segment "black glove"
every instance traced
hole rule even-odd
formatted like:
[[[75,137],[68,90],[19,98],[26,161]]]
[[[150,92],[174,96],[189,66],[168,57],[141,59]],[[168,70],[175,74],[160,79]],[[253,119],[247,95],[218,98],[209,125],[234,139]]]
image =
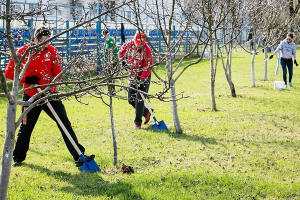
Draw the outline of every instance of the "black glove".
[[[272,59],[273,57],[273,55],[269,56],[269,59]]]
[[[294,63],[297,67],[298,65],[298,64],[296,60],[294,60]]]
[[[126,68],[127,66],[127,65],[126,61],[122,61],[122,67]]]
[[[25,79],[25,83],[30,84],[38,84],[38,83],[40,79],[39,77],[33,76],[29,76],[31,77],[26,77]]]
[[[126,70],[127,71],[128,71],[128,67],[127,62],[123,60],[121,63],[122,64],[122,68]]]

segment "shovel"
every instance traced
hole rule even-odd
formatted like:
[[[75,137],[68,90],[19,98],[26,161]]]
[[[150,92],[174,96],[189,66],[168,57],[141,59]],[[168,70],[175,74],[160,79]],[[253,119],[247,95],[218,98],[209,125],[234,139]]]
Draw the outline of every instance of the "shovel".
[[[94,159],[88,162],[87,161],[82,153],[76,144],[66,128],[51,105],[47,99],[46,102],[46,103],[48,107],[61,127],[70,141],[73,146],[77,152],[84,163],[83,164],[81,167],[82,170],[85,171],[96,171],[100,170],[99,166],[98,166],[94,160]],[[41,88],[37,88],[37,89],[40,93],[42,91]]]
[[[147,110],[148,109],[152,116],[155,122],[155,123],[156,124],[152,125],[152,129],[154,130],[161,131],[168,131],[168,129],[165,123],[163,122],[165,121],[160,121],[158,122],[152,111],[152,109],[150,107],[148,103],[145,99],[144,95],[141,92],[140,94],[141,96],[146,105]]]

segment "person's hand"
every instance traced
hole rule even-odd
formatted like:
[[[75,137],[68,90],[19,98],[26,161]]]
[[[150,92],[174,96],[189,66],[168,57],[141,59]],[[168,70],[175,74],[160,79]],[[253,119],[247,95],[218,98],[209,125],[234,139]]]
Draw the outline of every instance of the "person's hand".
[[[126,68],[127,66],[126,60],[125,62],[123,59],[122,63],[122,67]]]
[[[272,59],[273,57],[273,55],[269,56],[269,59]]]
[[[138,79],[139,87],[144,87],[144,85],[145,81],[140,79],[139,81]]]
[[[297,67],[298,65],[298,64],[296,60],[294,60],[294,63]]]
[[[121,63],[123,70],[124,68],[127,72],[128,70],[128,66],[126,61],[124,59]]]
[[[25,78],[25,83],[28,84],[38,84],[40,79],[39,77],[34,76],[30,76]]]

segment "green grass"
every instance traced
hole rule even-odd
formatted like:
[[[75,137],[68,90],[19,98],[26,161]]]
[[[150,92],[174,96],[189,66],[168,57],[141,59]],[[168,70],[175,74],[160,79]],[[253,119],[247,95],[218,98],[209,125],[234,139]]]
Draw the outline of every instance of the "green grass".
[[[64,101],[69,117],[79,140],[86,148],[86,152],[96,154],[95,160],[102,170],[101,174],[81,172],[76,169],[55,123],[42,113],[33,133],[27,159],[22,167],[12,168],[8,194],[8,199],[151,199],[300,199],[300,124],[299,104],[300,84],[300,67],[294,67],[293,87],[278,92],[273,89],[273,81],[282,80],[280,68],[278,76],[274,74],[276,59],[269,60],[268,81],[263,81],[263,53],[258,54],[255,61],[256,87],[251,87],[251,55],[239,51],[233,55],[233,79],[238,97],[232,98],[222,67],[218,66],[216,81],[216,103],[219,111],[211,112],[210,85],[210,71],[208,59],[188,69],[175,85],[177,93],[184,90],[186,95],[191,97],[178,101],[179,116],[183,130],[182,134],[175,133],[172,120],[171,103],[161,102],[151,99],[151,104],[158,120],[164,120],[170,132],[154,132],[150,126],[143,125],[141,130],[133,130],[134,111],[126,101],[114,99],[114,116],[118,150],[118,162],[133,166],[135,173],[128,175],[120,172],[120,164],[116,168],[113,164],[113,151],[110,125],[109,108],[102,103],[100,99],[86,97],[82,100],[89,103],[88,107],[78,103],[74,100]],[[2,147],[5,135],[6,102],[1,98],[0,105],[0,121],[2,125],[0,129],[0,143]],[[159,87],[153,84],[149,89],[153,94]]]

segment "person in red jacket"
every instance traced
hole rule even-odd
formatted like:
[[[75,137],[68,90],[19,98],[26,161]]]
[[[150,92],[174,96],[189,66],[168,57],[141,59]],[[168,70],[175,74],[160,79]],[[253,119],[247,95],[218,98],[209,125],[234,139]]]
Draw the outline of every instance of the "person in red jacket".
[[[29,88],[34,84],[43,85],[50,84],[55,77],[59,75],[62,69],[61,58],[57,49],[53,46],[47,43],[40,46],[36,49],[32,51],[32,57],[23,77],[20,81],[23,85],[23,89]],[[83,162],[67,137],[57,122],[46,104],[42,104],[33,108],[24,116],[18,133],[15,148],[13,154],[13,159],[14,161],[13,166],[20,166],[25,159],[29,148],[30,138],[33,130],[41,112],[43,110],[56,122],[60,130],[67,148],[75,160],[76,167],[83,165]],[[49,101],[52,106],[59,117],[82,152],[85,153],[85,148],[80,144],[79,144],[76,136],[72,128],[62,101]],[[34,33],[34,38],[33,40],[34,44],[39,44],[51,37],[51,30],[41,25]],[[5,74],[6,78],[13,80],[14,78],[14,62],[12,58],[6,68]],[[37,89],[26,90],[22,97],[23,101],[27,101],[34,95],[38,93]],[[29,42],[16,51],[19,58],[25,53],[26,49],[30,47]],[[84,155],[87,161],[91,161],[96,156],[92,155],[88,156]],[[29,60],[29,53],[23,61],[21,67]],[[56,87],[54,85],[51,89],[52,93],[56,91]],[[29,106],[22,106],[22,112],[26,110]],[[60,75],[59,79],[61,79]]]
[[[120,48],[119,53],[119,58],[122,62],[123,66],[125,66],[130,74],[129,81],[129,87],[137,89],[148,93],[151,77],[151,65],[153,64],[152,53],[150,47],[146,44],[145,35],[141,32],[137,31],[137,32],[132,40],[127,42]],[[132,89],[128,89],[128,100],[129,104],[133,106],[135,109],[134,129],[140,129],[142,122],[142,118],[144,115],[144,124],[148,123],[150,119],[150,113],[148,109],[144,105],[144,103],[140,95],[137,91]]]

